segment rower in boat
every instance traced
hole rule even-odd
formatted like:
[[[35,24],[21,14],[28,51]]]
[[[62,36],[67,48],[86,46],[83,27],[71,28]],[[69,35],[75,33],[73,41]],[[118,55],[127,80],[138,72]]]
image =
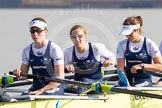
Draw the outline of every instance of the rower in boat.
[[[125,76],[127,77],[129,82],[131,86],[152,86],[152,79],[150,74],[144,74],[143,71],[146,67],[145,64],[152,64],[152,59],[155,64],[162,64],[162,61],[160,52],[158,47],[152,40],[148,38],[143,36],[141,28],[143,24],[143,21],[141,16],[130,16],[123,22],[123,26],[121,31],[119,34],[127,37],[127,39],[125,39],[119,42],[117,50],[117,70],[121,70],[121,71],[125,72]],[[119,83],[120,86],[122,86],[122,83]],[[125,65],[125,60],[126,62],[126,68]],[[125,67],[126,69],[123,68]],[[141,71],[136,71],[139,70]]]
[[[27,74],[29,70],[30,66],[31,67],[33,76],[34,75],[40,75],[48,77],[53,78],[53,79],[57,77],[58,78],[64,79],[64,64],[63,53],[61,49],[58,45],[51,41],[47,39],[48,29],[46,21],[42,18],[38,17],[36,17],[29,23],[29,27],[32,39],[33,39],[33,42],[29,45],[23,49],[22,58],[22,63],[20,69],[17,69],[13,70],[13,74],[19,78],[21,80],[23,80],[22,74]],[[46,81],[45,79],[41,78],[34,78],[33,80],[33,84],[29,90],[25,93],[23,94],[41,95],[39,94],[56,95],[61,95],[64,93],[62,85],[58,83],[50,81]]]
[[[158,86],[162,86],[162,78],[158,80],[157,84]],[[162,56],[162,39],[159,47],[159,48]],[[157,69],[161,69],[159,70],[158,71],[162,72],[162,64],[160,65],[158,65]]]
[[[105,67],[109,67],[109,66],[114,64],[115,60],[114,54],[109,50],[101,43],[92,43],[87,41],[88,39],[88,33],[85,27],[81,25],[75,25],[71,28],[70,33],[70,38],[74,44],[75,45],[65,49],[64,58],[65,56],[65,70],[66,68],[67,72],[71,72],[74,73],[74,80],[86,82],[91,83],[103,81],[103,76],[101,72],[101,67],[100,65],[102,60],[102,66]],[[79,89],[79,92],[81,92],[85,90],[86,89]]]

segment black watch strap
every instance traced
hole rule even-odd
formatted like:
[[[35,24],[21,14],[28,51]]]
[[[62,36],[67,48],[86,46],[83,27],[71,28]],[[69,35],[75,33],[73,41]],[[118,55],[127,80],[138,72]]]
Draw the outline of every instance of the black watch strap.
[[[140,65],[142,69],[143,72],[144,70],[144,63],[141,63]]]

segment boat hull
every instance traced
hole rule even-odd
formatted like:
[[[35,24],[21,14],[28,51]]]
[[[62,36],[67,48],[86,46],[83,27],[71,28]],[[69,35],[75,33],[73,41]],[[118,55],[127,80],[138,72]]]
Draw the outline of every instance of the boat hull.
[[[127,94],[116,93],[112,93],[110,94],[105,95],[107,96],[102,95],[98,96],[47,96],[39,95],[41,96],[29,95],[28,98],[31,99],[27,101],[27,100],[19,102],[7,103],[0,103],[0,108],[101,108],[99,107],[106,108],[160,108],[162,105],[162,100],[160,99],[151,98],[142,96],[131,95]],[[158,94],[162,94],[162,91],[151,91],[151,93]]]

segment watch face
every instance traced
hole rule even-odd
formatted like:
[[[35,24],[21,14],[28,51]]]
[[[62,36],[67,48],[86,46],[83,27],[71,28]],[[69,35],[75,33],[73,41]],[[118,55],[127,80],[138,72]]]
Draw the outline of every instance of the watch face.
[[[144,63],[142,63],[141,66],[144,67]]]
[[[141,63],[141,67],[143,71],[144,69],[144,63]]]

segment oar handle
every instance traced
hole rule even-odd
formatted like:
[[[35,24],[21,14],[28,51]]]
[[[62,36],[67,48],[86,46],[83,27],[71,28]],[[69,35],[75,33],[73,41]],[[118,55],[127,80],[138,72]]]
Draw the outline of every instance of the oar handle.
[[[11,75],[14,75],[12,71],[9,71],[10,76]]]
[[[138,68],[137,73],[142,72],[145,74],[150,74],[154,76],[161,77],[162,77],[162,72],[153,72],[140,69],[139,70]],[[123,69],[126,70],[126,67]],[[117,67],[117,65],[114,66]]]

